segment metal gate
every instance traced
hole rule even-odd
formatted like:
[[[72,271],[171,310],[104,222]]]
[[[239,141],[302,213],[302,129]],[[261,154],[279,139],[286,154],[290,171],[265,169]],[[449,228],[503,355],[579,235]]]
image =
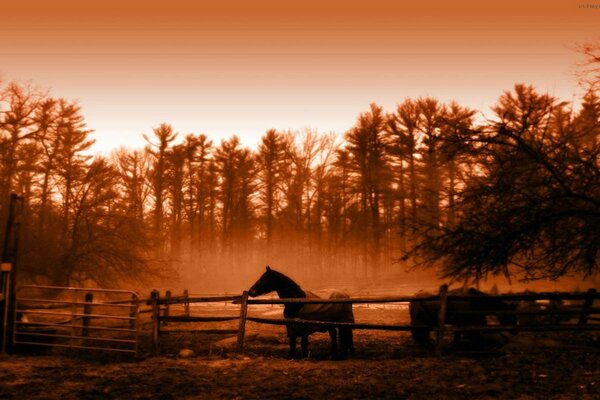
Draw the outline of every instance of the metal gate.
[[[127,290],[119,290],[27,285],[17,289],[13,336],[13,344],[17,352],[33,352],[53,348],[64,348],[126,353],[137,355],[139,331],[138,317],[139,313],[138,296],[136,292]]]

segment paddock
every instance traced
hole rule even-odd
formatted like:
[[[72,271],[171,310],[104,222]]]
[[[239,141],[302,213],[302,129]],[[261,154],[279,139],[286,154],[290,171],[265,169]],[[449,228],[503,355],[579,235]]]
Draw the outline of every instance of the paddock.
[[[448,286],[442,285],[437,295],[423,297],[415,296],[359,297],[344,299],[289,299],[267,298],[249,299],[246,291],[240,296],[191,296],[185,291],[182,295],[174,296],[168,291],[162,298],[157,291],[153,292],[147,304],[151,307],[145,311],[152,315],[152,348],[155,355],[159,354],[161,336],[182,333],[236,335],[236,351],[242,355],[245,349],[246,327],[248,323],[284,326],[288,324],[327,327],[350,327],[354,330],[371,331],[409,332],[415,328],[427,328],[436,332],[435,353],[443,356],[446,346],[445,337],[456,332],[481,332],[488,333],[511,332],[600,332],[600,307],[596,307],[594,302],[600,299],[600,294],[593,288],[584,293],[570,292],[557,292],[495,295],[489,297],[508,302],[528,302],[540,306],[533,310],[518,310],[495,311],[489,310],[467,311],[463,313],[478,313],[487,317],[488,323],[484,326],[454,326],[446,323],[447,302],[462,300],[481,300],[479,296],[467,295],[447,295]],[[425,301],[439,301],[438,325],[422,326],[412,325],[406,320],[396,323],[366,323],[359,320],[355,323],[314,321],[255,316],[253,311],[260,307],[279,307],[275,313],[281,315],[280,306],[291,303],[351,303],[356,307],[381,307],[391,313],[394,307],[407,309],[410,302],[422,302]],[[519,318],[526,316],[538,318],[536,323],[520,323],[516,325],[501,325],[490,315],[499,313],[514,314]],[[180,326],[189,323],[205,323],[237,320],[237,329],[187,329]],[[190,304],[229,304],[229,315],[198,315],[201,309]],[[552,302],[559,302],[563,305],[559,309],[546,306]],[[199,310],[192,315],[191,309]],[[177,324],[178,328],[173,328],[171,324]]]
[[[467,311],[463,313],[478,313],[487,316],[486,326],[454,326],[446,322],[447,303],[460,300],[481,300],[475,295],[447,295],[447,286],[443,284],[435,296],[366,296],[343,299],[282,299],[271,297],[249,299],[247,293],[223,295],[195,295],[186,290],[174,296],[167,290],[163,295],[153,290],[148,298],[141,298],[134,292],[128,290],[25,286],[17,290],[17,305],[11,327],[12,346],[42,348],[46,347],[61,348],[67,351],[87,352],[122,353],[137,357],[161,355],[161,344],[169,337],[174,338],[181,335],[210,336],[209,342],[225,338],[230,345],[229,351],[244,355],[248,339],[247,326],[284,326],[288,324],[325,327],[349,327],[360,332],[409,332],[415,328],[428,328],[437,334],[433,354],[442,355],[448,351],[447,337],[453,333],[474,331],[492,334],[511,331],[539,333],[560,332],[590,332],[594,334],[600,331],[600,309],[597,305],[600,295],[593,289],[583,292],[556,292],[494,295],[489,298],[536,305],[534,309],[520,309],[503,311],[534,322],[514,325],[500,325],[492,315],[500,312],[489,310]],[[356,310],[378,309],[378,318],[368,320],[369,312],[360,312],[355,323],[281,319],[283,305],[289,303],[352,303]],[[437,325],[412,326],[407,316],[408,303],[436,300],[440,305]],[[552,302],[562,304],[559,308],[547,306]],[[29,315],[28,321],[19,320],[20,315]]]
[[[18,355],[0,356],[0,397],[37,399],[120,398],[142,399],[151,398],[320,398],[331,397],[332,387],[341,398],[482,398],[544,398],[548,393],[566,398],[597,398],[600,394],[600,372],[597,367],[600,342],[597,330],[597,313],[587,293],[568,293],[569,301],[569,320],[560,319],[561,329],[533,328],[520,334],[502,347],[486,348],[479,352],[466,353],[452,348],[446,339],[442,354],[420,348],[414,343],[408,331],[357,329],[355,333],[356,354],[347,361],[330,361],[327,334],[316,334],[310,344],[311,353],[307,359],[291,361],[286,359],[287,349],[285,329],[279,325],[252,321],[253,317],[279,321],[282,314],[282,300],[269,298],[248,300],[242,354],[238,348],[243,295],[178,294],[170,297],[164,294],[137,300],[138,354],[63,347],[47,347],[48,353],[42,356]],[[354,305],[357,324],[405,326],[410,325],[407,302],[370,302],[374,296]],[[550,300],[561,293],[527,295],[526,299],[545,297],[534,304],[541,306],[532,315],[536,317],[549,316],[548,307]],[[183,357],[178,354],[181,348],[194,349],[195,355]],[[156,349],[151,336],[156,322],[158,326]],[[94,302],[106,302],[110,300],[94,294]],[[451,325],[444,328],[446,337],[455,329]],[[84,315],[82,303],[75,313]],[[57,303],[47,302],[48,311]],[[584,326],[569,332],[562,329]],[[99,324],[103,319],[91,319]],[[584,316],[585,324],[578,324]]]

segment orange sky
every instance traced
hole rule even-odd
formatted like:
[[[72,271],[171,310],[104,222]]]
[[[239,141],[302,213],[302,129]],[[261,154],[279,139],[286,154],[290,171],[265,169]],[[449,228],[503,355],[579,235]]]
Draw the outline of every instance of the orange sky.
[[[181,133],[206,133],[216,141],[237,133],[246,144],[253,146],[268,128],[289,129],[312,127],[322,131],[345,132],[354,122],[357,115],[375,101],[391,112],[403,98],[431,95],[445,101],[453,99],[491,115],[488,110],[504,89],[510,89],[515,82],[526,82],[568,100],[579,93],[573,73],[578,54],[573,49],[577,43],[600,39],[600,9],[580,8],[585,1],[522,0],[436,1],[371,0],[367,1],[259,0],[181,1],[4,0],[0,6],[0,74],[6,80],[26,80],[51,89],[53,95],[79,100],[100,151],[121,145],[142,146],[142,134],[165,120]]]

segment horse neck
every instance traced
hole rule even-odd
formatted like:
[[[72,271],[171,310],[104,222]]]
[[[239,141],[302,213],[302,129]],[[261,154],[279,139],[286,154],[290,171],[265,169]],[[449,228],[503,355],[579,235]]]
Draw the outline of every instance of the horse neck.
[[[284,276],[280,277],[280,281],[281,281],[276,290],[277,294],[278,294],[279,298],[306,298],[306,293],[297,284],[290,279]]]
[[[284,276],[280,277],[281,282],[280,282],[276,291],[280,299],[281,298],[306,298],[306,293],[297,284],[290,279]],[[303,306],[303,304],[297,303],[293,303],[289,304],[284,304],[284,318],[294,318],[298,316],[298,314]]]

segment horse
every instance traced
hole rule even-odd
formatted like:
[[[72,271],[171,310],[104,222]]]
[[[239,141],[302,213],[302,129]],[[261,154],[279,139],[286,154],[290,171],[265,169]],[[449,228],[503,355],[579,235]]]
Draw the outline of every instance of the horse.
[[[552,325],[558,325],[562,323],[567,322],[572,318],[572,315],[561,313],[569,308],[562,299],[550,299],[549,301],[523,300],[517,303],[517,308],[518,312],[517,319],[519,325],[529,326]],[[536,292],[527,290],[523,293],[529,295],[536,294]]]
[[[446,323],[456,326],[487,326],[487,315],[467,312],[488,311],[497,318],[501,325],[516,326],[517,322],[516,315],[503,313],[503,311],[515,310],[515,305],[490,296],[474,288],[461,288],[448,291],[448,295],[471,295],[478,296],[482,298],[459,300],[448,299],[446,313]],[[440,306],[439,299],[429,301],[410,301],[409,308],[412,326],[427,325],[434,327],[438,326],[438,317]],[[422,347],[431,347],[430,333],[433,328],[420,327],[411,329],[413,340]],[[465,333],[467,339],[477,341],[481,340],[481,334],[477,332]],[[456,347],[461,341],[462,337],[461,332],[455,332],[453,343]],[[429,297],[433,294],[421,292],[416,297]]]
[[[351,303],[330,303],[326,304],[310,303],[286,303],[284,307],[284,319],[310,320],[332,322],[355,322]],[[294,281],[282,273],[274,270],[267,266],[266,271],[248,291],[249,296],[254,297],[275,291],[280,298],[320,298],[315,294],[304,290]],[[296,359],[296,338],[301,337],[301,345],[302,357],[308,357],[308,336],[315,332],[328,332],[331,339],[331,359],[338,359],[338,333],[335,327],[304,326],[291,324],[287,324],[286,328],[289,341],[289,359]],[[342,359],[347,357],[348,353],[353,354],[354,349],[353,345],[352,328],[342,327],[339,330],[339,339]],[[345,293],[331,290],[328,299],[344,299],[350,297]]]

